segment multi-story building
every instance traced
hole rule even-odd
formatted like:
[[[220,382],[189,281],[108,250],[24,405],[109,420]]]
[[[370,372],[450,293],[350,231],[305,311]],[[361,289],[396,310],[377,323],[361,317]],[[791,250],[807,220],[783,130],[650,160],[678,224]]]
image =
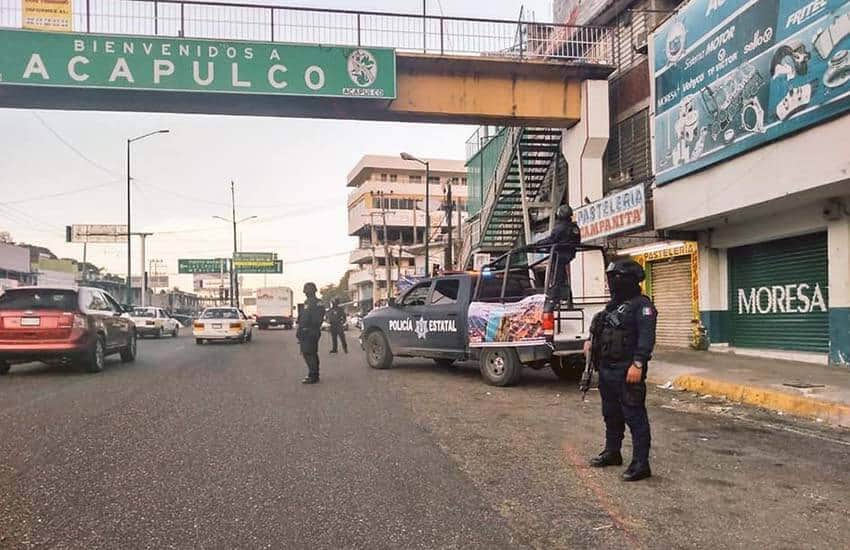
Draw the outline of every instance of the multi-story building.
[[[447,196],[450,185],[452,197],[451,222],[453,238],[453,264],[460,248],[459,227],[466,218],[467,178],[466,168],[463,161],[440,159],[423,159],[429,166],[427,184],[425,166],[419,162],[392,156],[365,155],[348,175],[347,186],[353,188],[348,197],[348,234],[358,239],[357,247],[351,252],[350,261],[354,268],[349,277],[349,289],[352,299],[365,311],[387,299],[389,289],[391,297],[400,280],[425,275],[426,185],[428,186],[430,219],[429,240],[429,263],[431,270],[449,268],[446,264],[449,220],[447,205]]]

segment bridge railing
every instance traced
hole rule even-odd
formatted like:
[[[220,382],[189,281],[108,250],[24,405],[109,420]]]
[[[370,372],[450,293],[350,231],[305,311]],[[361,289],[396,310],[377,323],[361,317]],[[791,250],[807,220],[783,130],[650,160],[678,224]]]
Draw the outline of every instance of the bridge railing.
[[[107,34],[123,34],[231,40],[242,40],[389,48],[404,51],[441,55],[463,55],[508,57],[520,60],[555,59],[566,62],[614,65],[613,31],[606,27],[577,26],[521,21],[314,8],[197,0],[73,0],[72,32]],[[19,28],[23,26],[22,0],[0,0],[0,27]]]

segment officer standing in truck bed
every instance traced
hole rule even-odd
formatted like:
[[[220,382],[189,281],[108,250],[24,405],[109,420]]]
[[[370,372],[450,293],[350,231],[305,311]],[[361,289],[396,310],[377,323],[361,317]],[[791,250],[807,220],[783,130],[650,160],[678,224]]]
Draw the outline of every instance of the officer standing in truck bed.
[[[655,343],[657,311],[650,299],[641,294],[640,283],[646,277],[643,268],[635,261],[628,259],[611,262],[606,271],[611,298],[604,310],[595,316],[590,329],[592,340],[591,358],[599,369],[599,388],[605,425],[605,449],[590,461],[591,466],[600,467],[622,464],[621,446],[627,424],[632,435],[633,451],[632,461],[622,476],[625,481],[637,481],[651,476],[649,457],[651,435],[649,421],[645,404],[647,368]]]

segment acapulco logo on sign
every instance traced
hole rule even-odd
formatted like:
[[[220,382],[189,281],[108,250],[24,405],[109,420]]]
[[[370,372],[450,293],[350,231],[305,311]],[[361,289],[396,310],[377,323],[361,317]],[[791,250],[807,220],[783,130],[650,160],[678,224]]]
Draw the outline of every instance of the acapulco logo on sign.
[[[378,71],[378,64],[373,54],[367,50],[363,49],[356,49],[349,54],[347,64],[347,68],[350,79],[358,88],[344,88],[342,94],[352,96],[361,96],[380,97],[384,95],[384,90],[369,88],[374,84],[377,79]]]

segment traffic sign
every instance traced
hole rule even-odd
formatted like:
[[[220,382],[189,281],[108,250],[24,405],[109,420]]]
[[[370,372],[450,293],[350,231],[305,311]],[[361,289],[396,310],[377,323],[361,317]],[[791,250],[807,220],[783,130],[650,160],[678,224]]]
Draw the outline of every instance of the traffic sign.
[[[237,262],[241,260],[250,261],[263,261],[272,262],[277,260],[277,253],[271,252],[238,252],[234,255]]]
[[[223,270],[228,272],[228,259],[218,258],[216,259],[178,259],[178,273],[183,274],[190,274],[199,273],[203,274],[214,273],[219,273]]]
[[[234,267],[237,272],[241,274],[281,274],[283,271],[283,264],[282,260],[263,261],[249,260],[236,260],[234,263]]]

